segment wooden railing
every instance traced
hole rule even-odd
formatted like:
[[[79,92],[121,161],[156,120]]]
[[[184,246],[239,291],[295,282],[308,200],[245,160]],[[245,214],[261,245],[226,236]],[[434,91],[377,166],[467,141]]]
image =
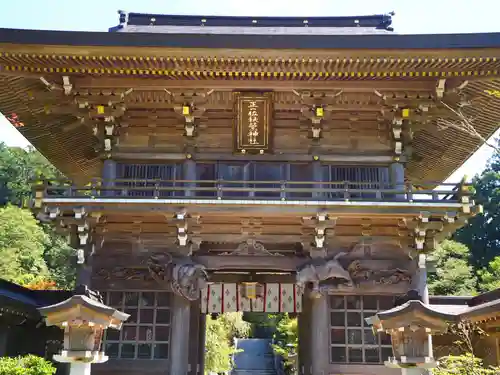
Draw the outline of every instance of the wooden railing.
[[[463,202],[462,197],[472,195],[471,184],[462,182],[457,184],[430,182],[417,185],[405,184],[395,187],[386,183],[366,182],[338,181],[321,182],[313,181],[238,181],[216,180],[129,180],[123,179],[107,180],[97,179],[84,186],[75,185],[67,181],[47,181],[36,185],[37,197],[64,198],[98,198],[105,199],[116,198],[139,199],[209,199],[240,200],[244,199],[263,200],[348,201],[386,201],[429,202],[443,201],[454,202]]]

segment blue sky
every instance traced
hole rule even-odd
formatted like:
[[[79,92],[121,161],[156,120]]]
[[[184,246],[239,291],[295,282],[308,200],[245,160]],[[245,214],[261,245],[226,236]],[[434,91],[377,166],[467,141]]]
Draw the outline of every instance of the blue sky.
[[[378,14],[395,11],[393,25],[397,33],[412,34],[496,32],[500,32],[498,17],[500,13],[500,0],[419,0],[415,1],[401,0],[255,0],[248,1],[236,0],[98,0],[73,1],[57,0],[23,0],[11,1],[3,0],[1,5],[0,20],[0,28],[11,28],[92,31],[104,31],[118,23],[117,9],[121,9],[126,11],[171,14],[225,15],[242,16],[340,16]],[[464,175],[472,176],[483,169],[492,152],[488,147],[483,146],[458,170],[450,177],[449,181],[457,181]],[[25,146],[29,143],[0,114],[0,140],[10,145]]]

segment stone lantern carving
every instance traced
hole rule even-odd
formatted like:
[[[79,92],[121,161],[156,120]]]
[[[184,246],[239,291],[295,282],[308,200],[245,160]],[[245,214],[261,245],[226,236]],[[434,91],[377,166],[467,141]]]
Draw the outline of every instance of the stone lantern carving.
[[[71,364],[71,375],[90,375],[90,367],[92,363],[101,363],[106,362],[108,358],[101,349],[102,339],[104,331],[108,328],[121,329],[122,323],[128,319],[129,315],[107,306],[85,294],[79,294],[57,304],[37,309],[45,319],[47,326],[58,326],[64,330],[64,340],[63,349],[60,354],[53,356],[56,361]]]
[[[436,334],[441,334],[446,332],[450,323],[456,320],[456,315],[443,313],[432,308],[418,300],[410,300],[403,304],[392,309],[378,313],[374,316],[366,318],[366,322],[373,326],[374,331],[390,334],[392,342],[393,354],[385,363],[386,366],[390,367],[403,369],[403,374],[421,374],[423,369],[429,369],[437,366],[437,363],[433,356],[432,349],[432,340],[431,335]]]

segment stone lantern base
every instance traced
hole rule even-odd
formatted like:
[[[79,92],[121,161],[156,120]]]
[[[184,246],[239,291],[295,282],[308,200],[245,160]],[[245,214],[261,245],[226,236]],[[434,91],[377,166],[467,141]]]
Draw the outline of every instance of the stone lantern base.
[[[385,366],[392,368],[410,369],[412,368],[425,369],[429,369],[437,367],[438,363],[434,358],[428,357],[406,357],[402,356],[399,360],[394,357],[389,357],[388,361],[384,362]]]
[[[108,360],[108,356],[106,356],[104,352],[94,351],[62,351],[61,353],[53,357],[57,362],[66,363],[70,363],[70,375],[91,375],[91,363],[103,363]]]

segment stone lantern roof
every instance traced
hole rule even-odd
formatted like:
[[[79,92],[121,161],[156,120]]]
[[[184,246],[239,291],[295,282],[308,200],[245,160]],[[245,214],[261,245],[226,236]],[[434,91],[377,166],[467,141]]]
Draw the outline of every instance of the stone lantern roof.
[[[102,303],[84,295],[75,295],[65,300],[56,304],[38,309],[42,315],[46,316],[46,324],[62,327],[66,325],[68,321],[75,320],[87,321],[108,328],[120,329],[123,322],[128,319],[129,315],[119,311]]]
[[[446,332],[448,324],[456,321],[458,315],[451,313],[445,313],[425,304],[419,300],[411,300],[401,305],[385,311],[378,313],[374,316],[366,319],[368,323],[372,325],[378,330],[396,330],[402,327],[416,326],[425,328],[433,333],[437,333]]]

